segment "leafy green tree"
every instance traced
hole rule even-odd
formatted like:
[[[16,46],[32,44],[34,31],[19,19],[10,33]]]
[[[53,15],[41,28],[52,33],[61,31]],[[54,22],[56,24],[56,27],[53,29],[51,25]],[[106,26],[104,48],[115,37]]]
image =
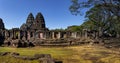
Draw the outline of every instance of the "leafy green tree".
[[[79,14],[81,10],[81,9],[86,8],[91,8],[96,5],[99,5],[112,13],[117,16],[120,16],[120,0],[83,0],[85,1],[79,0],[71,0],[72,4],[69,9],[70,9],[71,13],[77,15],[75,14]]]
[[[82,26],[78,26],[74,25],[75,26],[70,26],[66,29],[69,31],[77,32],[78,31],[82,31],[83,27],[82,29]]]
[[[87,17],[88,21],[92,21],[92,25],[91,26],[90,24],[88,28],[94,26],[94,29],[98,31],[100,29],[102,33],[108,32],[106,33],[116,34],[114,33],[113,32],[113,31],[118,33],[119,32],[120,22],[120,0],[88,0],[84,1],[78,0],[72,0],[72,5],[70,6],[70,10],[72,14],[76,15],[80,13],[81,9],[86,8],[90,8],[90,10],[86,12],[86,19]],[[86,24],[84,25],[88,25],[88,24],[88,23]]]
[[[61,28],[59,29],[54,29],[50,31],[64,31],[66,30]]]
[[[83,28],[82,29],[95,30],[96,29],[94,23],[95,22],[90,21],[86,21],[81,25],[79,26]]]

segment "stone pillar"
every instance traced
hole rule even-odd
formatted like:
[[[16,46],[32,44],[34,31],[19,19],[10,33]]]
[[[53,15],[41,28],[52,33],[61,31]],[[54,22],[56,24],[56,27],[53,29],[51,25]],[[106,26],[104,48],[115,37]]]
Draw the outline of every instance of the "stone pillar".
[[[40,39],[43,39],[44,38],[43,33],[38,34],[40,35]]]
[[[30,32],[28,30],[27,35],[27,39],[30,40]]]
[[[120,36],[118,32],[117,33],[116,39],[117,38],[119,38]]]
[[[19,30],[18,35],[18,39],[21,39],[21,32]]]
[[[49,34],[49,38],[52,39],[52,32],[50,30]]]
[[[85,38],[89,37],[86,35],[88,35],[87,30],[83,31],[85,32]]]
[[[24,36],[26,41],[28,37],[27,34],[29,32],[25,31],[24,31]]]
[[[98,39],[98,32],[95,32],[95,39]]]
[[[45,39],[48,39],[49,37],[49,33],[47,32],[45,32]]]
[[[79,37],[81,38],[82,34],[81,30],[79,33],[80,33]]]
[[[5,38],[7,39],[9,36],[9,32],[7,31],[5,31]]]
[[[52,39],[55,39],[55,32],[52,32]]]
[[[43,38],[46,39],[47,35],[46,37],[47,33],[45,32],[43,34]]]
[[[58,37],[56,38],[60,39],[61,37],[61,32],[58,32]]]
[[[15,29],[13,32],[13,37],[15,40],[16,34]]]
[[[38,38],[38,33],[36,32],[34,32],[35,36],[34,34],[35,38]]]
[[[81,37],[83,37],[83,31],[81,31],[80,36]]]
[[[96,39],[98,39],[99,35],[98,31],[95,32],[96,35]]]
[[[13,38],[14,38],[14,33],[13,29],[10,33],[10,37]]]
[[[77,38],[77,32],[74,32],[74,38]]]
[[[23,35],[22,40],[26,40],[27,39],[26,36],[26,32],[25,31],[23,32],[22,30],[22,37]]]
[[[52,39],[52,37],[51,34],[52,36],[51,32],[48,32],[47,38]]]
[[[74,37],[74,33],[72,31],[71,36],[72,37]]]
[[[92,31],[94,32],[89,34],[93,36],[90,36],[90,38],[95,39],[96,34],[94,33],[96,32]]]

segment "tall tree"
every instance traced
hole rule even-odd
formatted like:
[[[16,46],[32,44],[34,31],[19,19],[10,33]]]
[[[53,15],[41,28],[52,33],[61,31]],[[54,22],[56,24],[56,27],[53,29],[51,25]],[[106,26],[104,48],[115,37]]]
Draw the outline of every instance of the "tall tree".
[[[118,16],[120,16],[120,0],[83,0],[85,1],[79,0],[71,0],[72,4],[70,7],[71,8],[69,8],[73,15],[74,14],[79,14],[81,10],[81,9],[86,8],[90,8],[96,5],[100,5],[102,7],[106,8],[106,10],[108,10],[112,12],[114,14]]]
[[[106,32],[108,33],[109,31],[109,33],[113,31],[118,32],[118,30],[120,26],[119,27],[120,23],[120,0],[88,0],[84,1],[76,0],[72,0],[72,4],[69,9],[70,9],[71,13],[75,15],[79,14],[81,10],[81,9],[86,8],[90,8],[90,10],[86,12],[86,16],[89,22],[90,21],[94,22],[94,24],[96,28],[96,30],[99,30],[99,27],[102,33]]]

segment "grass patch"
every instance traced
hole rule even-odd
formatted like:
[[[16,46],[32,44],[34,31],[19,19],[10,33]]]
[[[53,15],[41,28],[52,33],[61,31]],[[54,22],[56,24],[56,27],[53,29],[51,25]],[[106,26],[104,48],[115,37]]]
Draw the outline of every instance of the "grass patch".
[[[63,61],[63,63],[119,63],[120,61],[120,55],[115,51],[114,50],[114,54],[112,50],[107,49],[100,46],[95,46],[83,45],[85,46],[80,46],[64,47],[50,47],[52,48],[48,47],[41,47],[25,48],[18,48],[4,47],[0,47],[0,52],[17,52],[21,54],[19,55],[26,55],[33,56],[35,54],[51,54],[53,58],[58,59]],[[0,57],[0,63],[4,61],[4,63],[8,63],[6,62],[11,63],[38,63],[38,61],[37,60],[33,61],[29,61],[23,60],[12,58],[8,56],[3,56],[5,57]],[[11,62],[8,62],[9,61]]]

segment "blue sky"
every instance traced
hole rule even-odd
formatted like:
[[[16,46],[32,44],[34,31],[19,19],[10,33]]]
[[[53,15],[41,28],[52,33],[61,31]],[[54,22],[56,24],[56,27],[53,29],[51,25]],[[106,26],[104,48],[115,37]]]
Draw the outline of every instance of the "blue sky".
[[[46,25],[49,29],[62,28],[67,28],[67,26],[75,25],[79,25],[83,23],[85,19],[84,20],[84,16],[75,16],[71,14],[69,10],[69,6],[71,5],[71,0],[0,0],[0,18],[2,18],[6,28],[9,29],[17,27],[19,27],[24,23],[26,22],[27,17],[30,12],[32,12],[35,17],[37,13],[40,12],[42,13],[45,19]]]

